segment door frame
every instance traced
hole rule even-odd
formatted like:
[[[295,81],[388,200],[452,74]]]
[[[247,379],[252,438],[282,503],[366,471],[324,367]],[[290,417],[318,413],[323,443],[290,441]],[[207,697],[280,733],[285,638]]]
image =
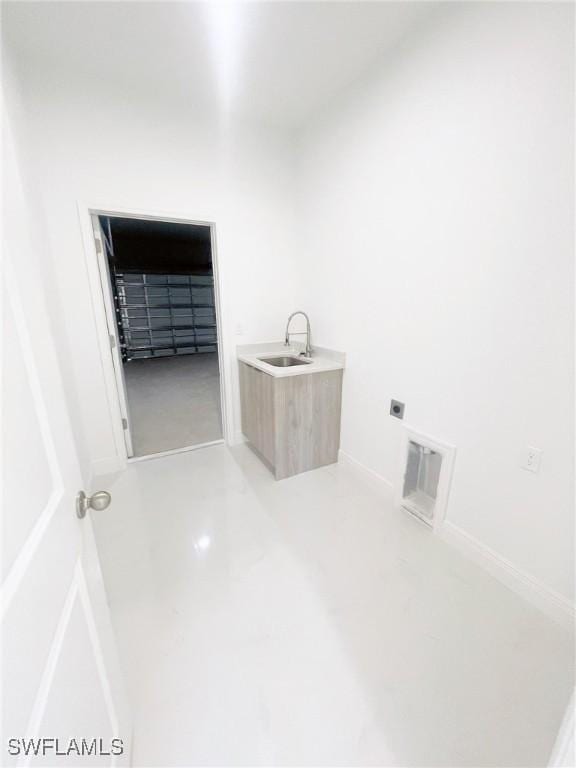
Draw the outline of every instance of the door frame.
[[[96,240],[95,221],[100,238],[100,244],[96,243],[97,263],[100,275],[102,296],[105,311],[116,385],[120,407],[123,435],[128,459],[133,457],[133,448],[131,432],[131,424],[128,405],[127,390],[123,367],[114,300],[114,291],[111,274],[108,262],[108,251],[111,246],[105,241],[112,236],[109,229],[107,236],[96,214],[91,214],[93,236]]]
[[[120,469],[130,462],[196,449],[209,445],[223,443],[230,444],[233,433],[231,422],[232,409],[229,403],[229,394],[231,390],[225,358],[226,345],[224,331],[221,271],[218,258],[215,221],[195,217],[185,213],[168,212],[164,210],[135,209],[122,205],[93,205],[77,201],[86,265],[98,342],[99,355],[101,359],[112,430]],[[123,369],[117,372],[110,336],[114,338],[115,346],[119,349],[118,329],[115,322],[110,328],[106,306],[107,296],[111,296],[108,274],[102,274],[92,224],[92,215],[140,219],[206,226],[210,227],[212,266],[213,272],[216,322],[218,341],[218,357],[220,381],[220,397],[223,433],[222,439],[204,444],[193,445],[182,448],[141,457],[129,457],[123,427],[122,387],[123,383],[118,377],[123,375]]]

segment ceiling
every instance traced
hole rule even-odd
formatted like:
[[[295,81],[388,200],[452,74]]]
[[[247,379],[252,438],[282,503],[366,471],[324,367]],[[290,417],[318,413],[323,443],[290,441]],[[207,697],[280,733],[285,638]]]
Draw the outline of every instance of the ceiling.
[[[412,26],[420,22],[436,5],[430,2],[87,2],[12,2],[2,2],[3,38],[22,64],[42,70],[51,65],[78,75],[86,74],[112,87],[129,91],[139,87],[172,99],[272,123],[292,125],[305,121],[317,108],[376,65]]]

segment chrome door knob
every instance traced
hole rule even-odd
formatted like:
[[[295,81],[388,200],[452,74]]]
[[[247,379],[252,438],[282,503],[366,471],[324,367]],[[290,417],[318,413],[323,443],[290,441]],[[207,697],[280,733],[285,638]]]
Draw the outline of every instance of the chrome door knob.
[[[85,517],[88,509],[91,508],[96,511],[105,509],[110,505],[111,499],[111,495],[105,491],[101,491],[95,492],[92,496],[88,497],[83,491],[80,490],[76,498],[76,509],[77,517],[81,519]]]

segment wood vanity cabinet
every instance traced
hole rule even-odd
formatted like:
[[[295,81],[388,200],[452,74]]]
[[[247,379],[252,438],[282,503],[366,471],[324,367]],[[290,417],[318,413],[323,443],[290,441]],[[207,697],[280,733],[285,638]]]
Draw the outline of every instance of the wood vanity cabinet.
[[[340,441],[342,370],[328,371],[279,377],[275,377],[243,362],[239,362],[242,426],[243,433],[252,446],[273,472],[277,480],[319,467],[337,462]]]

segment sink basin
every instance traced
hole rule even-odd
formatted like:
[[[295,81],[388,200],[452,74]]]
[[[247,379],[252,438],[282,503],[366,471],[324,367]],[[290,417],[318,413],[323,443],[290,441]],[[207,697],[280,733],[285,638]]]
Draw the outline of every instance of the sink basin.
[[[262,361],[274,366],[279,367],[288,367],[302,365],[306,365],[313,361],[309,360],[304,360],[304,359],[291,356],[279,356],[275,357],[258,358]]]

